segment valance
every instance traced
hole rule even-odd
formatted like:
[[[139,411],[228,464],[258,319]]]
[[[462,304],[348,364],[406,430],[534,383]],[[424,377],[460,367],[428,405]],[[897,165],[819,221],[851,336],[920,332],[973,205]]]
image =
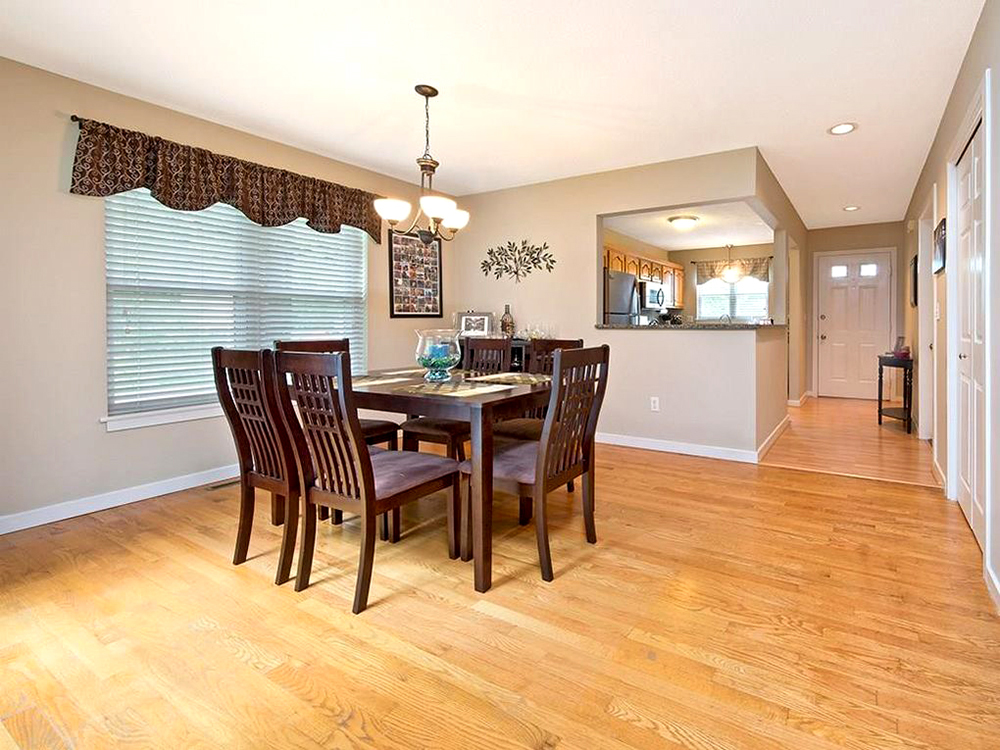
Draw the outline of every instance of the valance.
[[[740,268],[743,276],[750,276],[766,282],[770,281],[770,257],[758,257],[756,258],[745,258],[733,259],[730,263]],[[716,278],[721,278],[724,270],[731,264],[725,259],[708,261],[699,261],[695,263],[697,278],[695,282],[699,285]]]
[[[380,243],[381,221],[373,206],[373,200],[379,196],[368,192],[219,154],[88,119],[74,118],[79,122],[80,132],[73,166],[71,192],[82,195],[106,196],[144,187],[159,201],[170,208],[187,211],[200,210],[219,202],[233,206],[261,226],[281,226],[303,216],[313,230],[336,234],[344,224],[358,228],[368,233],[376,243]]]

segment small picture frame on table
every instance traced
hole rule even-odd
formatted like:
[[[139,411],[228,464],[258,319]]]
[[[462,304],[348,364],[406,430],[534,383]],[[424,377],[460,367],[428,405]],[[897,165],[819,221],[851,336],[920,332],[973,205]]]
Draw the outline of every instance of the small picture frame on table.
[[[441,239],[436,239],[427,246],[414,234],[404,234],[388,229],[390,300],[390,318],[443,318]]]
[[[467,337],[487,338],[499,335],[494,312],[478,312],[470,310],[454,313],[453,326],[458,330],[460,336]]]

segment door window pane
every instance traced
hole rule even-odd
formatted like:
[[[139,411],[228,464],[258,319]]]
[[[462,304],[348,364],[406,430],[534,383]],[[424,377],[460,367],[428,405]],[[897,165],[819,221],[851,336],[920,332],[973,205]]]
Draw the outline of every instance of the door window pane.
[[[845,278],[847,275],[847,270],[848,270],[846,265],[833,265],[830,272],[831,278]]]
[[[860,269],[860,276],[865,277],[873,277],[877,276],[877,263],[868,263],[866,264],[861,264]]]

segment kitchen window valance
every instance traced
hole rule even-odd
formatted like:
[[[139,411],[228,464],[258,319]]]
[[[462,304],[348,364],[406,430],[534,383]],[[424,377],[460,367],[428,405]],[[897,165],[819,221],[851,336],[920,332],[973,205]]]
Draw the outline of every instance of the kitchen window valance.
[[[268,227],[285,225],[300,217],[306,218],[308,227],[320,232],[337,234],[344,223],[367,232],[376,243],[380,242],[381,220],[373,206],[376,194],[275,168],[265,166],[92,120],[74,117],[80,128],[72,174],[71,193],[104,197],[145,186],[156,200],[173,209],[188,211],[201,210],[220,202],[233,206],[255,223]]]
[[[756,258],[746,258],[732,259],[731,264],[741,268],[743,277],[748,276],[767,282],[770,280],[770,257],[758,257]],[[722,278],[724,270],[730,265],[730,261],[723,259],[708,261],[699,261],[695,264],[698,286],[716,278]]]

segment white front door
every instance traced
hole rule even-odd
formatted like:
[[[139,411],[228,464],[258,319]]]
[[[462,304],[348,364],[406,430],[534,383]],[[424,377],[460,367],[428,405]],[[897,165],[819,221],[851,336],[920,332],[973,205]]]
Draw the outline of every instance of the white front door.
[[[985,325],[983,274],[985,234],[983,188],[984,174],[983,129],[979,126],[957,166],[958,192],[958,253],[956,268],[958,275],[958,298],[954,309],[958,317],[958,416],[959,420],[958,447],[958,492],[959,502],[972,528],[978,542],[982,547],[985,530],[985,349],[984,341]]]
[[[819,256],[817,267],[818,304],[816,325],[818,354],[818,396],[877,399],[877,356],[891,349],[891,311],[892,253],[885,251],[862,252]]]

